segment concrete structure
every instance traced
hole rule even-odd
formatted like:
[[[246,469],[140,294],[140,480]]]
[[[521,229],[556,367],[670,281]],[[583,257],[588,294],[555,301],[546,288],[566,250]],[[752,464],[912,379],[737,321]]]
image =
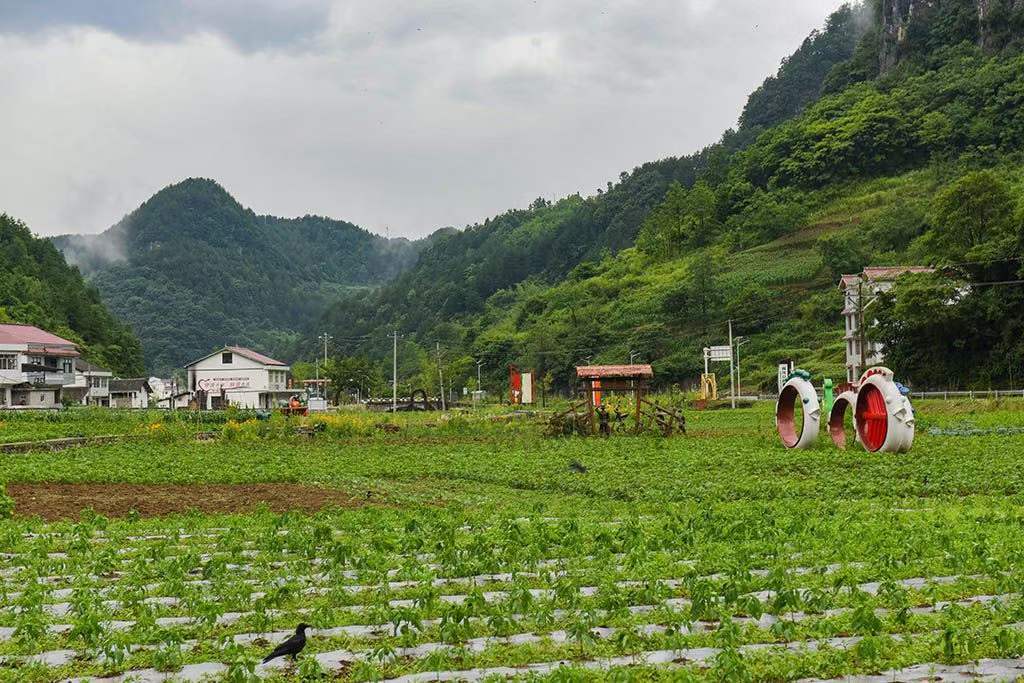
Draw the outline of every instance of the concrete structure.
[[[281,406],[286,406],[289,398],[296,391],[289,388],[290,367],[286,364],[244,347],[227,346],[186,366],[188,390],[195,396],[201,409],[223,408],[232,405],[242,408],[272,409]]]
[[[116,408],[139,409],[145,409],[149,407],[149,400],[152,390],[146,378],[130,378],[128,379],[114,379],[110,381],[110,405]]]
[[[50,408],[61,405],[63,388],[75,383],[74,362],[80,355],[76,345],[72,342],[30,325],[0,323],[0,408],[20,407],[33,408]]]
[[[175,410],[180,409],[185,409],[189,408],[189,403],[192,399],[192,393],[184,390],[173,394],[168,394],[162,398],[156,399],[155,402],[156,407]]]
[[[110,407],[110,389],[109,385],[112,378],[111,371],[91,363],[78,357],[74,362],[74,382],[64,388],[64,400],[70,399],[82,405]]]
[[[932,268],[916,266],[889,266],[885,267],[866,267],[861,274],[842,275],[838,288],[844,293],[844,304],[843,313],[845,324],[844,338],[846,361],[846,382],[857,382],[866,368],[882,364],[884,360],[882,345],[866,336],[862,354],[862,338],[860,324],[861,316],[865,321],[865,326],[870,330],[876,320],[870,314],[870,307],[877,299],[879,295],[891,289],[899,276],[909,273],[926,273],[935,272]]]

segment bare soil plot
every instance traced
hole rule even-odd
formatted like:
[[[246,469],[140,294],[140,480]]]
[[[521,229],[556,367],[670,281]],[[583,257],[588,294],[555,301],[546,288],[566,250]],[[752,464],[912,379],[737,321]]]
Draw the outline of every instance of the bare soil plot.
[[[164,516],[195,510],[204,513],[235,513],[248,512],[263,504],[275,512],[294,510],[311,512],[330,507],[357,507],[380,500],[368,499],[366,493],[356,494],[347,491],[300,484],[280,483],[233,485],[229,484],[110,484],[41,482],[35,483],[7,484],[7,492],[15,499],[15,515],[21,517],[40,517],[47,520],[77,519],[83,510],[91,509],[107,517],[125,516],[133,510],[146,517]]]

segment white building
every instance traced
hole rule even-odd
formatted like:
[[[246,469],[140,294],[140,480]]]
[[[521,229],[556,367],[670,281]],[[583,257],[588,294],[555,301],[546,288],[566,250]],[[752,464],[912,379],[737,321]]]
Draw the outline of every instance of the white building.
[[[77,346],[72,342],[30,325],[5,323],[0,325],[0,408],[17,407],[49,408],[61,405],[62,390],[75,382],[74,361],[80,356]]]
[[[110,382],[112,378],[112,372],[78,357],[74,362],[74,383],[64,387],[64,399],[70,398],[83,405],[110,407]]]
[[[210,409],[221,408],[231,405],[243,408],[270,409],[287,404],[289,397],[296,392],[288,387],[290,370],[288,365],[247,348],[227,346],[218,351],[195,361],[186,366],[188,388],[195,396],[201,408]]]
[[[152,391],[146,378],[129,378],[127,379],[114,379],[110,381],[109,392],[111,406],[116,408],[139,409],[145,409],[149,407],[150,402],[149,398]]]
[[[884,359],[882,345],[868,337],[865,343],[862,356],[860,327],[859,320],[863,312],[866,327],[870,329],[876,320],[872,315],[871,305],[876,301],[879,295],[891,289],[899,276],[909,273],[926,273],[935,272],[932,268],[913,266],[894,266],[892,267],[866,267],[862,273],[842,276],[839,287],[844,294],[844,304],[843,313],[845,324],[844,342],[845,346],[847,382],[857,382],[865,369],[883,363]],[[860,296],[864,297],[862,308]]]

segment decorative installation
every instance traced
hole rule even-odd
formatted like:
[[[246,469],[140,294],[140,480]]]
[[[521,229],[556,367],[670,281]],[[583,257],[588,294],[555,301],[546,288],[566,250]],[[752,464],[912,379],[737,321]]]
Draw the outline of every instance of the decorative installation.
[[[915,431],[915,418],[906,388],[894,380],[893,372],[887,368],[879,366],[865,370],[857,384],[847,383],[838,385],[834,390],[826,379],[825,394],[832,406],[827,407],[829,436],[838,448],[847,448],[846,415],[851,411],[857,440],[868,452],[906,453],[912,447]],[[781,439],[786,448],[797,449],[807,448],[815,443],[820,428],[821,410],[817,393],[807,372],[796,369],[789,377],[780,392],[776,407],[776,424]]]

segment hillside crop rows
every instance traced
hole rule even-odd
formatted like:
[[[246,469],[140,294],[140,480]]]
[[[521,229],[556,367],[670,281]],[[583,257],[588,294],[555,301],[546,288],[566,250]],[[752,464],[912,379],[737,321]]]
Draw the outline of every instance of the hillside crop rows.
[[[257,509],[247,514],[108,519],[87,511],[72,520],[48,523],[16,517],[0,524],[0,680],[313,680],[330,676],[343,680],[624,679],[815,680],[843,676],[959,680],[1024,676],[1024,520],[1019,473],[1024,436],[1015,430],[976,436],[970,428],[1020,427],[1022,414],[1012,402],[919,405],[923,429],[914,451],[901,457],[819,448],[800,455],[783,451],[766,428],[767,407],[693,414],[691,437],[543,440],[536,425],[467,418],[458,427],[427,417],[407,417],[406,433],[378,436],[324,432],[314,438],[258,433],[259,424],[231,428],[234,436],[200,444],[183,435],[55,452],[12,455],[0,462],[0,475],[9,483],[60,481],[213,483],[298,481],[368,494],[362,508],[279,514]],[[257,663],[302,620],[314,625],[309,644],[298,662]],[[583,474],[568,470],[573,459],[587,466]]]

